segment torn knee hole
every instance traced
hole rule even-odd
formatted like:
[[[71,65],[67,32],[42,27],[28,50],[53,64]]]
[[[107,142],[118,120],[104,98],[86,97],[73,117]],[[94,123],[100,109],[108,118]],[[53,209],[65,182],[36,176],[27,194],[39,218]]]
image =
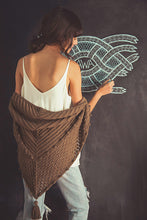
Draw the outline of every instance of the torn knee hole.
[[[87,188],[85,185],[85,187],[88,200],[89,198],[90,200],[90,193]]]

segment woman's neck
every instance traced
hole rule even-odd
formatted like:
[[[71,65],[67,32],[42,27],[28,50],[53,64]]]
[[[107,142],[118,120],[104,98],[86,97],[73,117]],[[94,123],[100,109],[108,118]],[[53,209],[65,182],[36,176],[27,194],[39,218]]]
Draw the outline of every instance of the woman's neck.
[[[44,53],[50,53],[57,54],[61,54],[61,48],[60,50],[59,46],[55,45],[47,45],[47,43],[41,51]]]

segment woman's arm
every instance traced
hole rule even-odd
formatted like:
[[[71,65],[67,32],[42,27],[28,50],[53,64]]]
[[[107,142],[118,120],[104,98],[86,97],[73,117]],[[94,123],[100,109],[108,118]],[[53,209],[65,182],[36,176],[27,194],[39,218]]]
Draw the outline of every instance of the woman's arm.
[[[70,89],[70,93],[72,101],[72,104],[73,106],[77,104],[82,98],[81,83],[81,73],[80,66],[75,61],[71,60],[70,63],[69,69],[69,73]]]
[[[92,98],[89,102],[90,108],[90,112],[92,112],[92,111],[99,100],[102,96],[101,92],[98,90],[97,90]]]
[[[22,67],[22,58],[20,58],[17,63],[17,65],[15,75],[15,92],[19,94],[20,96],[21,94],[21,89],[23,82],[23,78],[21,73]]]
[[[69,78],[70,78],[70,91],[73,105],[77,104],[82,98],[81,84],[82,80],[81,76],[81,72],[79,64],[74,61],[69,62],[71,63]],[[108,82],[107,81],[109,80],[106,80],[102,86],[97,90],[92,98],[89,102],[90,108],[90,112],[92,112],[92,111],[99,100],[102,96],[107,94],[111,93],[113,89],[112,88],[114,84],[114,81]]]

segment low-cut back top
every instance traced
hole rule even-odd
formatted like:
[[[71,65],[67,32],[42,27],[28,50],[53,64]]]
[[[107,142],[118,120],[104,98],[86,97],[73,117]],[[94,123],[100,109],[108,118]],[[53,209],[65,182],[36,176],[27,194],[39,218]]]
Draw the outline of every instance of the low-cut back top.
[[[70,108],[71,104],[71,96],[68,95],[68,93],[66,85],[66,81],[68,69],[69,67],[70,59],[69,59],[65,72],[62,77],[56,85],[50,89],[45,92],[40,92],[33,84],[30,80],[25,70],[24,61],[24,56],[23,58],[23,84],[21,90],[21,96],[22,96],[33,104],[51,111],[58,111]],[[80,161],[79,161],[81,153],[80,152],[77,158],[73,163],[71,166],[71,167],[78,166],[80,163]]]

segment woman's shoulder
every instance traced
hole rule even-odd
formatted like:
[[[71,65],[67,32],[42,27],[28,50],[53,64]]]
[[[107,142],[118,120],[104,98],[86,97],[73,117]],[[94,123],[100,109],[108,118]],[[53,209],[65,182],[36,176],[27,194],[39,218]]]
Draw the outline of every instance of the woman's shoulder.
[[[72,65],[70,65],[72,70],[77,71],[81,71],[80,66],[78,63],[73,60],[70,60],[70,64]]]
[[[21,65],[23,61],[23,58],[24,60],[26,56],[27,57],[29,55],[25,55],[23,56],[18,58],[17,60],[17,64]]]
[[[79,65],[77,62],[70,58],[70,62],[69,68],[70,70],[74,70],[77,69],[75,70],[80,70],[80,66]],[[59,59],[61,58],[60,62],[61,60],[61,62],[68,63],[69,59],[69,58],[68,58],[63,55],[61,55],[61,57]]]

